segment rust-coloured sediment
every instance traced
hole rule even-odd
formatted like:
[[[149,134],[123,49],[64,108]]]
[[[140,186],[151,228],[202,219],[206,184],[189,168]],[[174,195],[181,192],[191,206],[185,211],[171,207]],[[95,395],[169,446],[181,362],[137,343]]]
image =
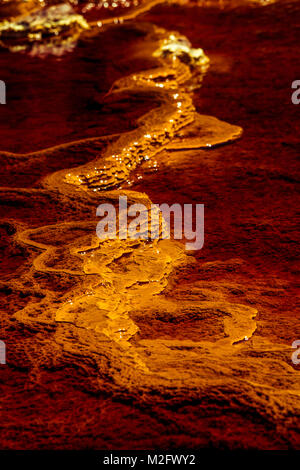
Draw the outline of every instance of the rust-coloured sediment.
[[[31,1],[26,12],[19,2],[4,7],[0,19],[1,62],[9,68],[17,57],[25,73],[34,69],[43,86],[47,86],[47,72],[57,66],[58,76],[70,68],[92,90],[88,103],[68,94],[70,76],[50,85],[55,92],[49,116],[41,111],[47,98],[37,95],[31,104],[36,130],[31,150],[22,130],[28,119],[25,96],[14,90],[19,106],[7,119],[16,122],[15,140],[3,117],[0,126],[4,136],[0,155],[3,170],[0,192],[2,266],[0,339],[7,343],[7,364],[0,366],[2,389],[1,448],[58,449],[107,448],[111,449],[194,448],[202,447],[279,449],[299,447],[299,367],[291,362],[293,340],[299,339],[299,314],[296,308],[296,269],[293,258],[297,235],[285,208],[296,200],[295,155],[298,141],[282,131],[279,144],[264,114],[273,93],[255,96],[245,104],[239,79],[257,80],[256,67],[272,77],[274,55],[286,61],[287,75],[295,53],[292,35],[285,29],[291,14],[300,21],[300,8],[292,1],[261,7],[256,1],[242,7],[238,2],[207,5],[155,6],[159,2],[132,4],[127,13],[84,9],[84,4],[59,6],[49,1],[42,14],[37,2]],[[129,203],[205,203],[205,246],[195,254],[185,251],[184,243],[172,240],[98,240],[96,209],[101,202],[118,205],[119,195],[126,195]],[[55,107],[65,110],[57,136],[44,133],[49,125],[54,133]],[[239,44],[248,16],[256,18],[258,26],[249,27],[249,44]],[[280,27],[286,34],[287,49],[279,43],[273,46],[268,35],[277,35]],[[289,102],[281,114],[284,130],[296,111]],[[89,63],[96,64],[107,56],[101,84]],[[128,44],[128,61],[120,56],[117,44]],[[283,151],[275,164],[270,155],[274,147]],[[255,63],[255,54],[260,54],[251,41],[265,48]],[[78,113],[85,113],[81,128],[76,125]],[[113,57],[119,58],[119,67],[109,64]],[[262,30],[263,20],[265,14],[269,30]],[[179,23],[180,11],[186,14],[184,21]],[[240,104],[231,104],[235,95]],[[228,89],[222,91],[223,79]]]

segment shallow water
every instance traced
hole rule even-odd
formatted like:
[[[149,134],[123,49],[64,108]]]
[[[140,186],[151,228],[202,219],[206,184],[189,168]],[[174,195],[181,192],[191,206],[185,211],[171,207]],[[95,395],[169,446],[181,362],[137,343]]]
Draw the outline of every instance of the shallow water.
[[[1,196],[3,275],[0,292],[3,299],[3,338],[8,343],[8,369],[3,369],[6,417],[10,432],[3,439],[3,448],[82,448],[92,444],[99,448],[128,448],[128,432],[135,449],[177,446],[256,447],[269,448],[299,445],[299,371],[290,361],[290,345],[299,335],[299,318],[295,314],[295,227],[292,204],[296,197],[295,186],[296,158],[299,146],[297,135],[297,111],[290,102],[289,85],[295,78],[297,47],[295,40],[300,13],[296,2],[283,2],[263,6],[255,2],[202,2],[198,5],[159,6],[125,22],[114,21],[118,8],[92,8],[84,12],[85,4],[76,5],[76,13],[83,14],[90,28],[72,27],[44,37],[30,37],[28,30],[2,38],[3,46],[0,56],[2,79],[6,81],[8,102],[0,114],[2,175]],[[96,207],[102,202],[118,203],[119,194],[127,195],[129,203],[205,203],[205,246],[196,253],[186,252],[182,243],[171,240],[140,241],[116,240],[100,242],[96,235]],[[81,426],[71,439],[67,430],[79,421]],[[24,393],[24,382],[31,408],[19,402]],[[33,445],[31,437],[36,416],[40,421]],[[139,11],[141,4],[127,7],[133,16]],[[80,419],[74,410],[78,405],[82,410]],[[23,431],[25,416],[31,424]],[[169,437],[164,437],[160,430],[167,429]]]

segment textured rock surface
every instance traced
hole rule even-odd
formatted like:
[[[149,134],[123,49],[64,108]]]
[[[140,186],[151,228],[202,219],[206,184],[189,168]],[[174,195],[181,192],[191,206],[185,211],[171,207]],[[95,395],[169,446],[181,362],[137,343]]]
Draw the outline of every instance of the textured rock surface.
[[[300,22],[300,9],[296,2],[279,2],[273,5],[220,10],[216,8],[158,7],[133,23],[81,34],[77,47],[57,58],[52,43],[42,54],[29,52],[35,47],[14,53],[5,48],[0,57],[13,98],[5,116],[1,109],[1,229],[2,278],[0,286],[1,310],[1,338],[7,345],[7,366],[1,366],[1,448],[105,449],[200,448],[300,448],[299,431],[300,403],[299,366],[293,365],[291,343],[300,336],[297,302],[297,243],[296,220],[299,143],[299,109],[290,102],[290,83],[300,76],[296,35]],[[205,244],[202,250],[189,255],[180,242],[162,240],[151,243],[140,241],[100,241],[96,236],[96,208],[102,201],[117,204],[119,194],[127,194],[129,202],[205,203]],[[175,24],[180,34],[188,37],[194,48],[203,48],[210,61],[210,68],[187,63],[179,58],[169,64],[156,53],[164,47]],[[87,84],[81,94],[68,91],[80,80]],[[173,94],[184,109],[183,117],[171,100]],[[16,56],[23,78],[12,73]],[[168,83],[155,91],[155,85],[171,74]],[[25,81],[27,96],[18,87]],[[125,146],[129,159],[122,157]],[[126,44],[127,58],[121,52]],[[140,22],[159,25],[159,29]]]

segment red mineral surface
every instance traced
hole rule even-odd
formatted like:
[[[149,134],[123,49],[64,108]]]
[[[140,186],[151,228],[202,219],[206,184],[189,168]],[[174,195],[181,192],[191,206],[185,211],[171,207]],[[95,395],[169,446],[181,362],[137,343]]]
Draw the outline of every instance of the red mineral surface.
[[[161,0],[53,1],[3,1],[0,5],[0,77],[4,104],[0,104],[0,215],[1,219],[0,338],[7,350],[0,350],[0,449],[217,449],[300,449],[300,356],[294,344],[300,339],[298,292],[299,193],[300,107],[292,103],[292,83],[300,78],[299,53],[300,2],[291,0],[189,0],[166,2]],[[127,197],[128,204],[143,204],[147,211],[154,204],[204,204],[204,247],[187,251],[185,240],[159,237],[100,239],[96,233],[98,205],[109,203],[120,217],[119,196]]]

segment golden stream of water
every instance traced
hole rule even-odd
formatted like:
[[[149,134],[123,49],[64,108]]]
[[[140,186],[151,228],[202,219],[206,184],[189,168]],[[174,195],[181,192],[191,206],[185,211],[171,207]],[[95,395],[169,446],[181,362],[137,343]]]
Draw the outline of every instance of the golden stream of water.
[[[37,291],[40,287],[34,276],[35,272],[64,276],[69,275],[75,279],[73,288],[59,296],[54,290],[43,290],[44,298],[37,302],[32,302],[14,314],[19,322],[39,328],[56,325],[52,339],[52,350],[59,349],[80,359],[82,367],[87,357],[92,358],[97,365],[96,387],[102,387],[104,378],[112,379],[114,386],[135,389],[155,386],[159,383],[171,386],[196,388],[205,379],[206,385],[216,381],[216,369],[226,373],[225,360],[230,366],[234,356],[234,344],[251,337],[256,328],[256,310],[248,306],[228,303],[223,294],[213,291],[206,291],[206,300],[192,301],[193,308],[197,308],[200,316],[214,310],[223,323],[224,337],[214,342],[205,341],[148,339],[139,341],[136,337],[139,329],[130,316],[131,312],[163,311],[166,316],[177,315],[180,309],[177,302],[164,294],[171,274],[175,267],[194,262],[193,257],[186,255],[183,245],[172,240],[112,240],[100,241],[95,234],[95,220],[68,221],[27,230],[19,226],[16,236],[17,243],[35,248],[32,265],[21,283],[31,283]],[[137,129],[119,136],[97,137],[69,143],[32,154],[32,159],[48,154],[60,155],[60,151],[82,151],[87,146],[105,142],[106,150],[95,153],[95,160],[76,168],[55,172],[40,181],[40,189],[26,190],[28,194],[56,194],[68,205],[95,207],[101,202],[109,201],[117,205],[119,194],[127,195],[129,203],[141,202],[148,207],[152,204],[146,194],[123,189],[122,185],[130,183],[130,173],[144,161],[153,162],[153,168],[159,168],[159,153],[163,150],[181,149],[183,156],[186,149],[206,148],[238,138],[243,130],[208,116],[200,116],[193,105],[193,90],[199,87],[209,65],[209,60],[201,49],[193,49],[187,39],[174,32],[170,32],[149,24],[134,25],[146,33],[144,49],[148,55],[156,58],[158,67],[120,79],[113,86],[109,94],[144,92],[155,96],[158,105],[139,120]],[[34,40],[48,41],[47,53],[60,41],[66,41],[79,35],[90,37],[117,23],[122,23],[127,17],[108,19],[90,24],[68,9],[71,15],[58,19],[46,13],[43,17],[36,16],[35,32],[25,25],[11,44],[8,33],[20,29],[20,19],[0,27],[2,40],[12,51],[27,47]],[[191,349],[195,351],[195,359],[206,373],[195,376],[188,370]],[[43,27],[54,34],[54,38],[42,39]],[[129,17],[135,16],[150,3],[130,12]],[[153,375],[151,384],[143,375]],[[22,189],[13,189],[14,193],[25,193]]]

